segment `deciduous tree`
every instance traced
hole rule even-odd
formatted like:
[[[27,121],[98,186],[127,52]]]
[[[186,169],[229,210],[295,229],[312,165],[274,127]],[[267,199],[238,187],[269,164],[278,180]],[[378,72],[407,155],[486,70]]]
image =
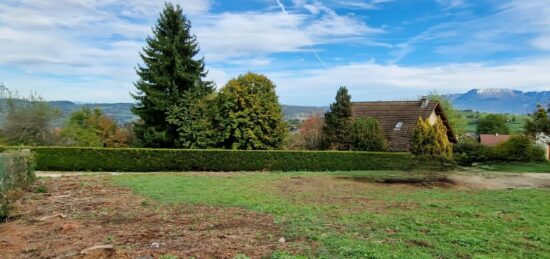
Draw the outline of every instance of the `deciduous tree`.
[[[476,132],[479,134],[509,134],[510,130],[507,124],[506,116],[498,114],[489,114],[483,118],[479,119]]]
[[[282,147],[287,133],[287,129],[283,119],[282,110],[275,92],[275,85],[266,77],[262,75],[251,73],[247,73],[229,81],[219,92],[216,99],[216,108],[214,122],[214,127],[218,134],[218,145],[231,149],[242,149],[249,150],[258,149],[262,150],[269,149],[278,149]]]
[[[530,119],[526,123],[524,127],[525,132],[530,136],[534,136],[539,133],[543,133],[550,134],[550,117],[547,110],[541,105],[537,105],[537,109],[534,113],[530,115]]]

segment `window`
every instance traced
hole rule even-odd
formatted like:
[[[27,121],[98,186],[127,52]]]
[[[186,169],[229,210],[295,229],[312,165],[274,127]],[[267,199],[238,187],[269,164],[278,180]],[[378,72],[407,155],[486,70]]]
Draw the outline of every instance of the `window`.
[[[403,124],[404,123],[400,121],[398,122],[397,122],[394,128],[394,130],[400,130],[402,128]]]

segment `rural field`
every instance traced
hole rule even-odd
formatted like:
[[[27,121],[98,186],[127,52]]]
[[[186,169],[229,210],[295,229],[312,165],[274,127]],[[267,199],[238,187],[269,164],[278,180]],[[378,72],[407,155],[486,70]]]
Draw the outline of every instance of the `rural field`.
[[[543,258],[550,254],[550,180],[550,175],[533,173],[515,174],[485,171],[464,171],[448,173],[414,173],[398,171],[359,171],[330,173],[300,172],[270,173],[263,172],[241,173],[164,173],[142,174],[67,174],[62,177],[41,177],[17,204],[10,220],[0,226],[0,252],[4,258],[102,257],[131,258],[262,258],[388,258]],[[97,245],[105,245],[102,249],[83,250]]]

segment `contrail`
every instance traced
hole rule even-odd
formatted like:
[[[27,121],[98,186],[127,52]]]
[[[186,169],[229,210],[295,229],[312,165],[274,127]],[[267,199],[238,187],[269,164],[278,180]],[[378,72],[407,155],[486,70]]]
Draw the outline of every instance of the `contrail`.
[[[316,58],[325,68],[329,68],[328,66],[321,58],[317,53],[315,49],[310,44],[306,44],[307,47],[311,50],[313,54]],[[275,0],[280,8],[283,14],[289,16],[283,3],[279,0]],[[293,29],[299,32],[299,30],[293,23]]]

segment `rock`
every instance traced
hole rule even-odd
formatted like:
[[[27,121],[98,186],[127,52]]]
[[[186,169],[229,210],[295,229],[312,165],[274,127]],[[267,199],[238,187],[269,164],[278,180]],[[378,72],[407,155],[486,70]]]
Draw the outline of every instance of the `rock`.
[[[158,243],[154,242],[151,244],[151,248],[159,248],[160,246],[160,244]]]
[[[284,244],[286,241],[287,240],[283,237],[281,237],[278,241],[279,243]]]
[[[87,254],[96,250],[112,250],[113,248],[113,246],[111,245],[98,245],[96,246],[90,247],[85,249],[80,252],[80,254]]]

